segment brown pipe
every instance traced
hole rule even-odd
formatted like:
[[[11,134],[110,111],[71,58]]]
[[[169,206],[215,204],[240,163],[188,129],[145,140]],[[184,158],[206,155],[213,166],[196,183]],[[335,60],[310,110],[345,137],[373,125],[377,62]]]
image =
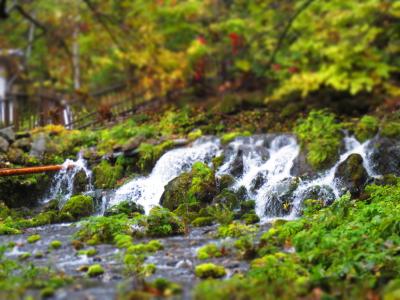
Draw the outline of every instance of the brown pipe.
[[[38,173],[49,172],[62,170],[64,166],[62,165],[50,165],[48,166],[29,167],[23,168],[10,168],[0,169],[0,177],[7,176],[11,176],[22,175]],[[72,164],[67,166],[67,169],[70,169],[74,167]]]

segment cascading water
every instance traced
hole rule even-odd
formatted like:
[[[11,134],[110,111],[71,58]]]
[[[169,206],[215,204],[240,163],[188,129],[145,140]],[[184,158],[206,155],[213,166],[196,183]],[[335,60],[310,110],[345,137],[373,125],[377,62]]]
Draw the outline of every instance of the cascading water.
[[[189,171],[195,162],[201,161],[209,164],[214,156],[224,155],[224,162],[216,173],[217,178],[228,173],[236,180],[231,189],[236,190],[246,190],[247,198],[256,200],[256,213],[265,220],[277,217],[291,219],[297,217],[301,209],[303,201],[313,195],[328,201],[332,201],[344,193],[343,185],[335,176],[337,168],[352,154],[359,154],[363,160],[363,165],[369,177],[376,177],[370,158],[369,141],[360,144],[354,137],[345,136],[344,141],[344,152],[333,167],[312,177],[304,180],[291,174],[296,159],[299,155],[301,149],[294,136],[288,134],[270,135],[256,135],[252,137],[238,138],[223,147],[216,137],[205,137],[198,140],[189,146],[168,151],[159,159],[149,175],[135,178],[109,195],[103,197],[101,212],[106,208],[126,200],[136,202],[144,207],[147,213],[153,206],[158,205],[166,184],[184,172]],[[74,183],[77,175],[83,171],[89,183],[86,188],[87,192],[92,191],[91,180],[91,173],[81,156],[77,161],[67,160],[64,164],[64,168],[55,176],[50,191],[44,201],[59,199],[61,207],[75,191]],[[68,168],[72,163],[75,168]]]
[[[140,177],[135,179],[120,187],[107,205],[111,206],[125,200],[134,201],[142,205],[147,213],[153,206],[158,205],[166,184],[173,179],[182,173],[190,170],[193,164],[198,161],[209,163],[216,154],[219,149],[219,141],[215,138],[202,138],[193,143],[190,147],[175,149],[167,152],[159,159],[150,175],[146,177]]]
[[[86,162],[82,157],[80,152],[76,161],[68,159],[63,163],[63,167],[55,176],[52,181],[49,191],[45,197],[41,202],[45,203],[56,198],[59,202],[59,206],[62,207],[65,203],[73,194],[77,190],[75,185],[78,174],[84,174],[85,178],[86,185],[83,189],[86,191],[92,191],[93,189],[91,182],[92,175],[92,171],[88,169]]]

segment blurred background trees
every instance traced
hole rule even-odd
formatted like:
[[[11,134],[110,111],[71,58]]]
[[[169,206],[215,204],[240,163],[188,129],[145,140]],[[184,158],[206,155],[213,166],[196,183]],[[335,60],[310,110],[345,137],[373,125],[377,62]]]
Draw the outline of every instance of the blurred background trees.
[[[239,0],[45,0],[22,0],[18,1],[6,1],[10,13],[0,21],[0,49],[22,49],[25,54],[25,64],[24,77],[61,89],[85,92],[120,81],[133,80],[150,96],[185,87],[193,87],[210,93],[228,90],[262,90],[269,101],[289,97],[304,97],[321,90],[357,95],[363,93],[384,95],[389,98],[400,96],[400,2],[389,0],[335,0],[323,1],[297,0],[293,1],[259,0],[249,1]],[[26,14],[11,8],[18,4]],[[27,15],[38,21],[33,23]]]

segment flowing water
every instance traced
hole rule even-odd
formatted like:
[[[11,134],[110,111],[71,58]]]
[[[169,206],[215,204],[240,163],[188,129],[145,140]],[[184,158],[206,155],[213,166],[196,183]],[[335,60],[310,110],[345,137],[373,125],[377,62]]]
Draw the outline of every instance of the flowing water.
[[[130,181],[111,193],[111,196],[103,197],[101,213],[106,208],[126,200],[137,202],[143,206],[147,213],[153,206],[158,205],[166,184],[184,172],[189,171],[194,163],[198,161],[210,164],[213,157],[223,155],[224,161],[215,174],[219,176],[229,174],[236,180],[231,189],[235,190],[245,189],[248,198],[256,200],[256,213],[266,221],[277,217],[291,219],[296,218],[301,210],[301,206],[304,199],[315,196],[325,199],[330,202],[344,194],[343,184],[334,176],[338,166],[352,154],[359,154],[363,159],[363,165],[370,178],[378,176],[373,169],[370,157],[369,141],[361,143],[351,136],[345,136],[343,142],[344,147],[339,159],[330,169],[315,175],[311,178],[301,178],[293,176],[292,172],[296,159],[300,153],[300,147],[295,137],[288,134],[268,134],[238,138],[226,145],[221,145],[220,140],[214,137],[204,137],[196,141],[192,145],[168,151],[158,160],[151,173],[147,176],[140,176]],[[64,167],[56,176],[45,201],[59,197],[61,205],[73,194],[75,178],[82,171],[88,179],[87,192],[92,191],[91,180],[91,173],[83,159],[80,157],[75,161],[66,160]],[[74,168],[66,168],[73,163]]]
[[[62,207],[65,203],[73,194],[76,190],[76,177],[80,174],[84,174],[87,183],[85,189],[88,193],[93,190],[92,181],[92,172],[87,166],[86,161],[82,158],[82,154],[80,152],[76,161],[68,159],[63,163],[62,168],[55,176],[52,181],[52,183],[48,192],[42,201],[44,203],[45,203],[56,198],[59,202],[59,206]]]

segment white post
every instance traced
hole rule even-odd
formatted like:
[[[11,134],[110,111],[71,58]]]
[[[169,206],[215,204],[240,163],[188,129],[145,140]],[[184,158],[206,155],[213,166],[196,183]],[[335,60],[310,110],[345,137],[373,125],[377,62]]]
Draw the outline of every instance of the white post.
[[[6,88],[6,71],[4,67],[2,66],[0,66],[0,123],[4,123],[5,121],[5,106]]]

